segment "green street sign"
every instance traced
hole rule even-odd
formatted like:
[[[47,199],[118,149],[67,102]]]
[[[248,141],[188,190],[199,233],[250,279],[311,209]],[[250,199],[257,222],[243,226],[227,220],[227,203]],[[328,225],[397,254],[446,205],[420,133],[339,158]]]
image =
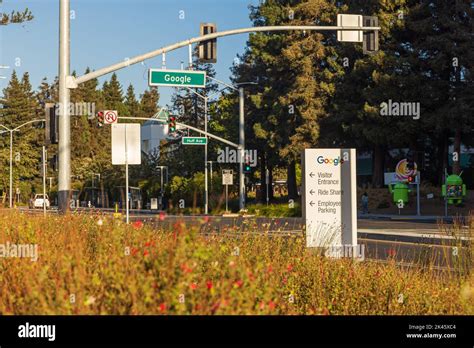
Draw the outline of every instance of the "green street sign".
[[[182,144],[185,145],[206,145],[207,143],[207,139],[204,137],[183,137],[182,140]]]
[[[206,84],[206,72],[204,71],[171,70],[155,69],[149,69],[149,86],[162,86],[181,87],[179,86],[188,87],[197,87],[204,88]]]

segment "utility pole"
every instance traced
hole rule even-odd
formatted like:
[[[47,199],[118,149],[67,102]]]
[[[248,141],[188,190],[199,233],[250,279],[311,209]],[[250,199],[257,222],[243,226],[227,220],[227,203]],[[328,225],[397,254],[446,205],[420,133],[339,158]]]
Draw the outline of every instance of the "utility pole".
[[[70,176],[71,174],[71,150],[70,143],[71,139],[69,107],[70,97],[70,91],[67,85],[67,81],[70,74],[70,0],[60,0],[59,13],[59,101],[60,105],[59,120],[59,164],[58,187],[58,207],[60,212],[64,213],[69,210],[69,206],[68,201],[70,196],[71,182]]]
[[[205,96],[204,99],[205,104],[204,107],[205,108],[204,113],[205,121],[204,125],[205,125],[204,129],[206,134],[205,135],[206,140],[205,147],[205,154],[204,158],[205,172],[205,202],[204,207],[205,205],[205,212],[206,216],[209,212],[208,195],[208,171],[207,167],[208,157],[208,139],[207,135],[208,113],[208,96]]]
[[[9,132],[10,134],[10,148],[9,161],[10,161],[9,165],[10,169],[9,178],[9,207],[12,208],[13,204],[12,196],[13,194],[13,168],[12,164],[13,160],[13,132],[17,131],[24,126],[32,123],[39,122],[45,122],[45,120],[43,119],[36,119],[38,120],[34,120],[26,122],[19,126],[13,129],[8,128],[5,126],[0,124],[0,127],[4,128],[6,131],[3,132]]]
[[[240,210],[245,209],[245,177],[243,169],[244,161],[245,142],[244,107],[244,91],[243,87],[239,87],[239,145],[240,149],[239,160],[239,206]]]
[[[47,152],[45,146],[43,146],[42,149],[42,162],[43,186],[43,213],[45,217],[46,215],[46,162]]]

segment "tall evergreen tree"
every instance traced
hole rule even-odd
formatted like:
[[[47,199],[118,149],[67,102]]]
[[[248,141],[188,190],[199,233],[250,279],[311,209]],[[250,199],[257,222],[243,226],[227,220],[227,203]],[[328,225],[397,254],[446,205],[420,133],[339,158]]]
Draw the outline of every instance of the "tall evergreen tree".
[[[127,107],[128,115],[131,116],[138,116],[140,112],[140,104],[137,100],[135,94],[134,88],[132,84],[130,84],[127,89],[127,92],[125,98],[125,106]]]

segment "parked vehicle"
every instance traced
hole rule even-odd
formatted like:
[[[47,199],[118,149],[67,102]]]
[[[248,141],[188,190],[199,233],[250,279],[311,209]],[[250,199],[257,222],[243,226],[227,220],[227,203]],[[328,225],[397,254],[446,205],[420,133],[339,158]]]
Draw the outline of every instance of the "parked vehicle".
[[[43,208],[43,204],[45,204],[47,209],[51,208],[50,207],[50,203],[49,198],[47,194],[43,198],[43,194],[36,194],[33,199],[31,204],[33,209],[39,208]]]

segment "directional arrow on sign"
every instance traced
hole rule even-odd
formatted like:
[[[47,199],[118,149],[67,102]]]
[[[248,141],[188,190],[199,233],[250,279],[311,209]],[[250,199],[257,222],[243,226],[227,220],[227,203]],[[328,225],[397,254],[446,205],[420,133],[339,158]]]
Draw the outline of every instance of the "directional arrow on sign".
[[[312,201],[310,201],[309,205],[310,204],[312,207],[315,203]]]
[[[311,195],[312,195],[316,192],[312,189],[309,191]]]
[[[315,175],[312,171],[309,175],[312,179]]]

